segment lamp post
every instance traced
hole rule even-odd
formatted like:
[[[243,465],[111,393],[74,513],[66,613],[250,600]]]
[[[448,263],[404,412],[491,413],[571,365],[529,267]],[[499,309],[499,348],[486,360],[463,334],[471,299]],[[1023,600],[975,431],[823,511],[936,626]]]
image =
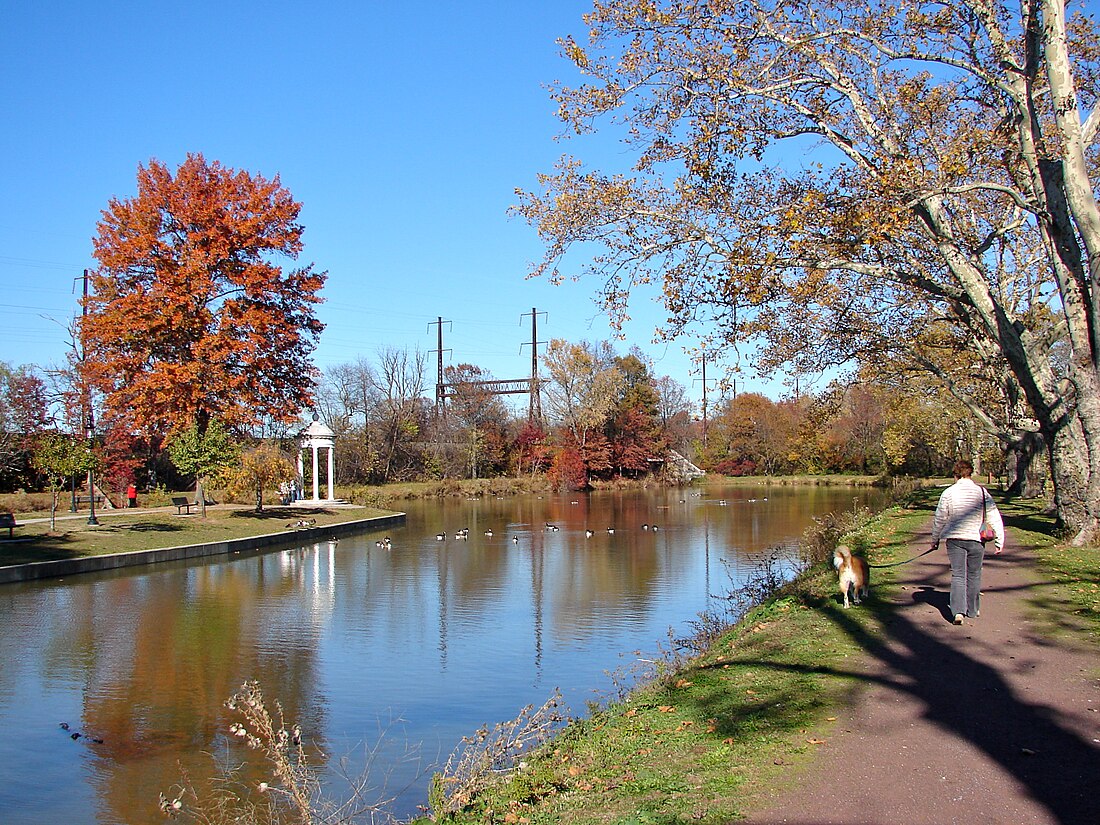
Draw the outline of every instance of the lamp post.
[[[89,525],[98,525],[95,508],[95,495],[94,472],[90,466],[87,475],[87,481],[90,511],[87,523]],[[93,446],[94,430],[94,423],[92,413],[89,407],[86,422],[86,434],[87,446],[90,455]]]

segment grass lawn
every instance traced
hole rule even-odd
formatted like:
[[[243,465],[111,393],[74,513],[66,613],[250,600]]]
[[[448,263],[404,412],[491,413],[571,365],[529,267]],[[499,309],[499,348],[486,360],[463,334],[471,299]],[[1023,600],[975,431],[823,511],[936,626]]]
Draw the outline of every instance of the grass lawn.
[[[148,511],[109,510],[97,513],[99,526],[87,525],[87,513],[64,519],[60,513],[52,532],[48,520],[26,523],[28,516],[20,515],[17,520],[22,525],[14,530],[14,540],[8,540],[5,530],[0,538],[0,566],[215,542],[292,530],[286,524],[303,519],[315,519],[318,526],[390,515],[392,511],[369,507],[271,507],[258,514],[253,507],[221,505],[207,508],[207,518],[202,518],[192,507],[192,515],[177,515],[175,506]]]

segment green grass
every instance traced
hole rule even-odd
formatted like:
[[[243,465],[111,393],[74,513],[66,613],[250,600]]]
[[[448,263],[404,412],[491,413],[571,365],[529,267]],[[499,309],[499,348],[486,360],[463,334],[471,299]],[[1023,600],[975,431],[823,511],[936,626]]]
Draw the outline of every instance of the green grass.
[[[192,515],[177,515],[174,506],[151,513],[132,513],[126,510],[97,512],[98,526],[88,525],[86,513],[74,518],[58,518],[55,529],[51,531],[49,521],[26,524],[23,514],[17,519],[22,526],[15,529],[14,540],[7,540],[5,530],[0,538],[0,566],[215,542],[285,531],[288,522],[315,518],[319,526],[388,515],[391,511],[368,507],[332,508],[273,507],[256,514],[255,508],[207,508],[207,518],[202,518],[193,510]]]
[[[744,817],[796,782],[818,749],[827,745],[841,710],[861,689],[860,671],[870,660],[864,649],[885,641],[896,568],[875,570],[875,588],[866,609],[845,611],[837,602],[834,571],[821,564],[754,609],[698,657],[620,701],[575,720],[549,745],[528,756],[523,767],[507,776],[450,821],[458,824],[523,823],[534,825],[675,825],[728,823]],[[1033,606],[1039,627],[1094,647],[1100,635],[1100,591],[1097,548],[1073,549],[1058,545],[1053,524],[1035,501],[1002,503],[1001,510],[1015,543],[1037,547],[1047,584]],[[939,490],[916,492],[909,506],[891,508],[845,540],[866,548],[874,564],[904,560],[928,548],[913,539],[929,523]]]

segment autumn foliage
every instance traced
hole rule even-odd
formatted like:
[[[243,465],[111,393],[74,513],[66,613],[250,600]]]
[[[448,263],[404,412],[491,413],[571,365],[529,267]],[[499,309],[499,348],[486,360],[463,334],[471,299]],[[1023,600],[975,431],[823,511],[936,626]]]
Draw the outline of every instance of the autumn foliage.
[[[754,369],[807,375],[838,369],[904,369],[910,376],[933,376],[992,438],[1019,454],[1038,437],[1046,446],[1058,515],[1081,545],[1100,534],[1100,210],[1096,197],[1100,39],[1086,4],[976,0],[885,3],[844,0],[757,0],[749,3],[601,0],[585,18],[585,36],[560,41],[580,80],[551,86],[565,130],[582,136],[597,131],[622,139],[625,151],[598,170],[567,154],[515,208],[538,232],[546,251],[531,272],[556,282],[589,274],[600,284],[600,303],[617,324],[625,321],[636,296],[652,297],[666,310],[661,337],[698,333],[725,351],[752,350]]]
[[[326,276],[309,266],[286,270],[282,259],[295,260],[302,249],[302,227],[297,223],[300,206],[278,180],[231,169],[190,154],[174,175],[166,165],[154,159],[138,169],[136,198],[112,199],[102,215],[93,249],[101,268],[93,274],[80,333],[86,357],[81,371],[89,385],[104,393],[108,409],[137,430],[160,434],[171,433],[218,418],[232,428],[251,425],[263,418],[289,422],[311,400],[312,368],[310,357],[323,326],[313,314]]]
[[[548,479],[554,488],[563,491],[578,491],[586,489],[589,482],[587,469],[585,460],[577,449],[572,447],[565,447],[557,452],[554,456],[552,464],[548,472]]]

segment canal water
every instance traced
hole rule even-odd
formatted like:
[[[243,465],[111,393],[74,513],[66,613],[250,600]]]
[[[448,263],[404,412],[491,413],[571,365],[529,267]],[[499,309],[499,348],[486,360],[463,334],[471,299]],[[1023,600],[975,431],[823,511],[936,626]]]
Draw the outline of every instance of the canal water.
[[[159,794],[174,795],[184,770],[196,781],[213,773],[235,717],[224,703],[246,679],[256,679],[268,700],[277,700],[327,769],[326,790],[339,797],[345,785],[335,774],[370,775],[369,797],[393,797],[389,810],[404,819],[426,802],[429,777],[463,738],[481,726],[511,719],[527,704],[541,704],[558,688],[574,716],[607,695],[639,659],[652,657],[669,633],[687,634],[692,620],[740,583],[767,550],[779,545],[790,549],[815,516],[877,502],[877,492],[844,488],[710,487],[703,491],[675,489],[409,502],[407,524],[381,531],[221,561],[175,564],[0,587],[0,822],[13,825],[63,821],[67,825],[131,825],[160,821]]]

